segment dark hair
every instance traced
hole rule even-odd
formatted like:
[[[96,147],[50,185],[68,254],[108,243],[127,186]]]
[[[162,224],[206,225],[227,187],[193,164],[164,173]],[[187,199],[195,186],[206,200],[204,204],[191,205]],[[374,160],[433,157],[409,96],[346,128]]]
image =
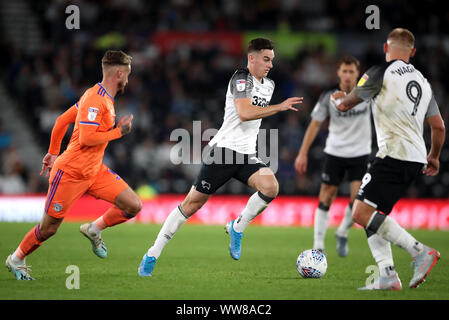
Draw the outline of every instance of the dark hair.
[[[275,49],[274,48],[274,45],[272,41],[268,39],[264,38],[255,38],[250,41],[248,45],[248,53],[250,53],[266,49],[271,50]]]
[[[348,55],[345,55],[338,60],[337,65],[337,70],[343,64],[354,64],[357,68],[357,70],[360,70],[360,61],[356,58],[352,56]]]
[[[132,64],[131,63],[132,57],[120,50],[120,51],[109,50],[107,51],[106,51],[102,59],[102,65],[105,66],[126,65]]]

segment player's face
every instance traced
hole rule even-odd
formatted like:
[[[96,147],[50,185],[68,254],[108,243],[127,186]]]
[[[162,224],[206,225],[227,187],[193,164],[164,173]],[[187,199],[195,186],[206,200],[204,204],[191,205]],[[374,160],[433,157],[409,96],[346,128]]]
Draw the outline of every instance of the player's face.
[[[340,80],[340,82],[343,86],[350,87],[354,87],[356,83],[359,76],[359,72],[355,64],[348,64],[342,63],[339,68],[337,72],[337,74]]]
[[[128,82],[128,77],[131,71],[131,67],[128,65],[129,66],[120,67],[117,73],[119,79],[117,85],[117,93],[123,94],[124,92],[124,90]]]
[[[274,51],[269,49],[264,49],[259,52],[251,54],[250,55],[250,63],[252,66],[256,77],[261,78],[266,77],[269,72],[273,66],[272,62],[274,58]]]

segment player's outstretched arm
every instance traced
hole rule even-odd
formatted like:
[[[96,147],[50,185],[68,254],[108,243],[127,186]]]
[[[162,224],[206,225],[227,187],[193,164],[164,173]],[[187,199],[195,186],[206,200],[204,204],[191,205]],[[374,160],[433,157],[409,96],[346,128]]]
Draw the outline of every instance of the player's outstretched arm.
[[[76,105],[74,105],[63,113],[63,114],[58,117],[52,130],[50,144],[48,152],[44,157],[42,161],[42,169],[40,173],[41,176],[45,174],[48,176],[54,163],[60,152],[60,147],[64,136],[66,132],[68,127],[71,123],[75,122],[78,110]]]
[[[431,129],[431,148],[428,155],[427,159],[428,163],[426,169],[422,172],[426,175],[430,176],[434,176],[438,174],[439,170],[439,159],[440,155],[445,139],[445,127],[444,122],[440,114],[437,114],[426,119]]]
[[[281,103],[276,105],[271,105],[262,108],[257,106],[252,105],[252,98],[241,98],[235,99],[235,104],[239,117],[241,121],[246,121],[259,119],[267,117],[275,114],[279,112],[288,110],[299,111],[294,107],[294,105],[302,103],[303,97],[292,97],[287,99]]]
[[[338,91],[331,96],[331,101],[334,100],[337,108],[340,111],[345,112],[351,109],[364,100],[360,98],[355,94],[353,93],[346,95],[346,93],[342,91]]]
[[[317,135],[322,123],[316,119],[312,119],[307,129],[303,139],[301,147],[295,160],[295,168],[298,173],[303,174],[307,173],[308,157],[308,152],[311,146]]]

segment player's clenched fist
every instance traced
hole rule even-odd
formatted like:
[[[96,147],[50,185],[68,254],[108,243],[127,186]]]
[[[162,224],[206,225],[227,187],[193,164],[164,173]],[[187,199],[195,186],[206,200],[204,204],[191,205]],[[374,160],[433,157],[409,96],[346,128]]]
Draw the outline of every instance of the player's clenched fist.
[[[127,134],[131,131],[133,115],[132,114],[129,116],[123,116],[119,121],[117,125],[121,130],[121,132],[122,136]]]
[[[337,110],[342,111],[347,111],[343,105],[341,104],[343,100],[346,95],[346,93],[342,91],[338,91],[331,95],[330,100],[331,103]]]

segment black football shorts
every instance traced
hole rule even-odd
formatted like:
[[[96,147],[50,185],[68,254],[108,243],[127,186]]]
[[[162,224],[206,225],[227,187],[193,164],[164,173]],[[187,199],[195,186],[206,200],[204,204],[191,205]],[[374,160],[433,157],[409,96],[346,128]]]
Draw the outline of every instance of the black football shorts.
[[[325,153],[324,162],[322,171],[321,176],[321,182],[330,185],[339,186],[347,172],[348,181],[360,181],[367,170],[368,159],[368,155],[350,158],[346,158],[333,156]]]
[[[356,198],[374,207],[379,211],[385,214],[389,214],[399,199],[406,195],[408,189],[414,180],[422,171],[424,167],[423,163],[398,160],[387,156],[383,159],[376,157],[374,161],[362,179],[361,185]]]
[[[202,166],[196,180],[195,181],[194,186],[197,191],[207,194],[212,194],[229,180],[234,178],[245,184],[247,184],[249,177],[262,168],[268,166],[254,155],[242,154],[230,149],[214,146],[209,153],[208,161],[203,160]]]

